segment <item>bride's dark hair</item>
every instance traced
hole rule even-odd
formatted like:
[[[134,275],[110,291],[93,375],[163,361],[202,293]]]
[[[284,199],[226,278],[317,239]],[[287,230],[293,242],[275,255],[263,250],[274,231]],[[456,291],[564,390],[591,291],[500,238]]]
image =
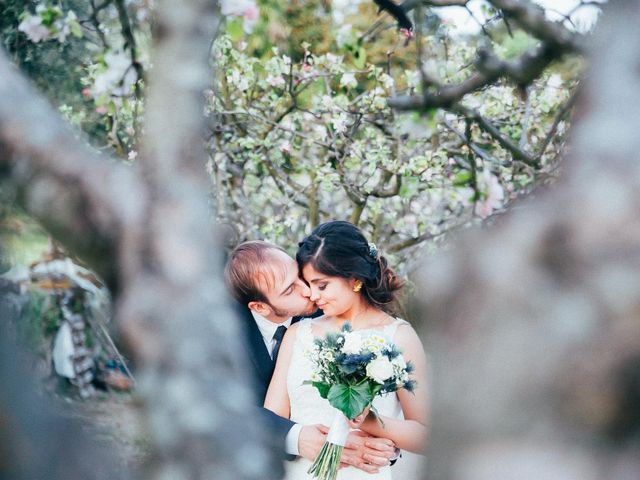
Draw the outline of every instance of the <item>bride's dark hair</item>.
[[[387,261],[378,251],[375,245],[368,243],[361,231],[354,225],[345,221],[331,221],[318,226],[300,243],[296,258],[300,269],[309,264],[317,271],[324,275],[360,279],[363,284],[361,292],[367,303],[388,313],[394,313],[397,306],[396,294],[403,286],[403,282],[392,269],[388,266]]]

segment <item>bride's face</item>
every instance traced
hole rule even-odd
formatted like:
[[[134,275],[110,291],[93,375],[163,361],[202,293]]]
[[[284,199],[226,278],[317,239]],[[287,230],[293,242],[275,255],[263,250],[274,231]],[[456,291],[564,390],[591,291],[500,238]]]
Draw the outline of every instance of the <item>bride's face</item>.
[[[352,308],[359,298],[359,294],[353,292],[354,279],[344,279],[346,278],[325,275],[317,271],[308,263],[302,270],[303,277],[310,289],[310,300],[314,302],[327,316],[338,316],[348,311]]]

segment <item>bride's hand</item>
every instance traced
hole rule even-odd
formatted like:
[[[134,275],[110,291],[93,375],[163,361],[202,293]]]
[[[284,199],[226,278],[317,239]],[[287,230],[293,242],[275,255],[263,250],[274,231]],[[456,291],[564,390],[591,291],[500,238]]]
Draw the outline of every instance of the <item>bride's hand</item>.
[[[366,419],[369,413],[370,409],[368,406],[363,412],[352,420],[349,420],[349,424],[350,428],[355,429],[359,429],[362,425]]]

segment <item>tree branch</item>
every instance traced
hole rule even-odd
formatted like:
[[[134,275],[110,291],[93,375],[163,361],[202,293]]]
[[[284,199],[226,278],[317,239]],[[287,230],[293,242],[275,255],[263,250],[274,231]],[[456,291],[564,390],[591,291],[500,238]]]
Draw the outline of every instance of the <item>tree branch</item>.
[[[516,21],[523,29],[537,38],[564,52],[582,53],[584,49],[581,41],[581,37],[565,28],[561,23],[551,22],[546,19],[545,12],[542,7],[527,0],[489,0],[492,5],[501,10],[508,17]]]
[[[41,95],[35,91],[8,60],[4,52],[0,52],[0,121],[0,166],[4,167],[2,174],[16,189],[18,203],[31,214],[65,246],[89,264],[113,288],[117,287],[114,259],[117,255],[116,243],[130,225],[140,220],[147,191],[132,170],[97,152],[78,139],[74,133]]]
[[[435,92],[425,91],[423,95],[401,96],[390,99],[388,103],[393,108],[400,110],[422,110],[432,108],[451,108],[453,104],[460,101],[464,96],[492,84],[501,77],[509,78],[521,86],[525,86],[540,75],[548,65],[562,56],[565,52],[548,44],[543,43],[540,47],[525,53],[516,60],[508,61],[503,60],[487,50],[479,50],[476,65],[478,71],[466,80],[456,85],[441,85]]]
[[[544,154],[554,136],[561,121],[574,106],[578,97],[578,90],[571,95],[571,96],[565,104],[559,111],[555,118],[553,123],[544,139],[542,146],[540,148],[539,152],[536,156],[536,161],[539,162]]]
[[[508,138],[502,134],[496,126],[480,114],[477,110],[466,107],[461,104],[455,104],[450,110],[460,114],[473,121],[484,131],[497,141],[502,147],[511,152],[514,158],[520,160],[529,165],[534,166],[538,165],[538,160],[532,154],[521,148]]]
[[[421,4],[425,6],[436,7],[461,6],[464,7],[472,0],[407,0],[401,4],[406,13],[407,12],[417,7],[418,4]]]
[[[131,23],[124,0],[115,0],[115,3],[118,13],[122,34],[125,40],[125,48],[129,48],[132,65],[136,72],[137,80],[134,87],[137,98],[141,98],[142,94],[140,87],[139,81],[144,78],[144,69],[137,57],[137,47],[135,37],[132,28]]]

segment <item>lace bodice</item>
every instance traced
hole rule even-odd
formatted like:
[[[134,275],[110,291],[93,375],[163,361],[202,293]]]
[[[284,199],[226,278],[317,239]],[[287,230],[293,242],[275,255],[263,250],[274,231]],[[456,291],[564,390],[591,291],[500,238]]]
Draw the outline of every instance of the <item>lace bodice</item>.
[[[303,425],[310,424],[322,424],[330,426],[336,411],[327,401],[321,397],[315,387],[308,385],[303,385],[303,382],[310,379],[313,372],[313,364],[305,353],[313,348],[314,335],[313,326],[322,319],[307,319],[299,322],[287,378],[287,386],[290,403],[290,418],[295,422]],[[402,410],[397,397],[395,393],[376,397],[374,401],[374,406],[382,415],[398,418],[402,418]],[[387,467],[383,468],[378,475],[368,474],[352,467],[339,470],[338,480],[378,480],[391,479],[391,469]],[[301,480],[313,478],[305,473],[310,465],[310,461],[300,458],[293,462],[287,462],[287,480]],[[393,340],[396,331],[398,326],[408,322],[398,319],[383,328],[376,330]]]

